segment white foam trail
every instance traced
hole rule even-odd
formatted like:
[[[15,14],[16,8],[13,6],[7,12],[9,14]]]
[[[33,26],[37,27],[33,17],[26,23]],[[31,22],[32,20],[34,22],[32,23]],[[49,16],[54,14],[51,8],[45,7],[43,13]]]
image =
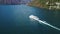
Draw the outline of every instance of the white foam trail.
[[[49,26],[60,31],[60,28],[58,28],[50,24],[49,24],[45,21],[40,20],[37,16],[31,15],[29,17],[30,19],[38,21],[38,22]]]

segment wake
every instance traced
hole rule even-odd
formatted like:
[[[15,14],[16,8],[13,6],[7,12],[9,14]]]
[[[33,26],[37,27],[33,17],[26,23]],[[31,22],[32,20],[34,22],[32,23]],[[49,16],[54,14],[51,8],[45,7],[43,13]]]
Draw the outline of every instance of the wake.
[[[60,28],[58,28],[50,24],[45,21],[40,20],[37,16],[31,15],[28,17],[33,20],[35,20],[39,22],[41,25],[41,23],[51,27],[60,31]]]

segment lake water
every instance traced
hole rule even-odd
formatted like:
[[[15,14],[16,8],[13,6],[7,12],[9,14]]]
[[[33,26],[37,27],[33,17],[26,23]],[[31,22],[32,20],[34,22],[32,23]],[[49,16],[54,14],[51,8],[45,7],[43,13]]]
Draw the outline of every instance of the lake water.
[[[55,26],[59,28],[60,28],[60,10],[55,11],[57,10],[49,10],[35,7],[32,7],[24,5],[0,5],[0,34],[60,34],[60,31],[57,30],[43,24],[38,24],[40,23],[36,21],[32,21],[29,19],[29,15],[35,15],[39,17],[42,21],[46,21],[46,22]]]

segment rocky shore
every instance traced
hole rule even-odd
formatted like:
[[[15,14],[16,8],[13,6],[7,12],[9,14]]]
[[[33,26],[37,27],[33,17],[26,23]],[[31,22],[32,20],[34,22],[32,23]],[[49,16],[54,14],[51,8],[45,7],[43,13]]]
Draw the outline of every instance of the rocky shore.
[[[27,5],[32,6],[33,6],[41,8],[52,9],[60,9],[60,0],[50,0],[52,1],[48,0],[34,0]]]

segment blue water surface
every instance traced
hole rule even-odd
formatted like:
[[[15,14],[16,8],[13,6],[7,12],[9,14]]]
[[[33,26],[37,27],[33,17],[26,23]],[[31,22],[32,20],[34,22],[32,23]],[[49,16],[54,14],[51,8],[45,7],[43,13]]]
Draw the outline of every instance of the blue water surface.
[[[39,17],[42,21],[46,21],[46,22],[51,24],[60,28],[60,11],[58,10],[59,11],[53,10],[49,10],[41,8],[33,7],[28,6],[24,5],[0,5],[0,34],[60,34],[60,31],[54,29],[50,27],[43,24],[38,24],[40,23],[36,21],[32,21],[29,19],[29,15],[35,15]]]

